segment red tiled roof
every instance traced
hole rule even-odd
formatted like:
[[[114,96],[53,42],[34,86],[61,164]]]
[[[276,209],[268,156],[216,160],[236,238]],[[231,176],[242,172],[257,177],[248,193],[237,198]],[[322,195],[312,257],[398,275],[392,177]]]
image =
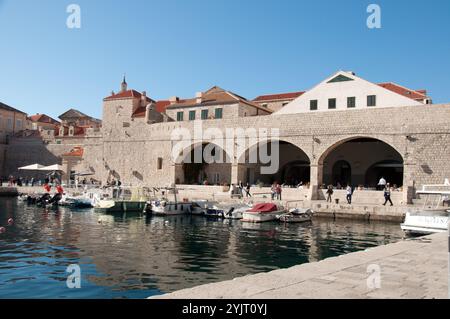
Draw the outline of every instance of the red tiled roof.
[[[170,105],[170,101],[168,100],[159,100],[161,101],[157,101],[156,104],[155,110],[160,113],[165,112],[166,108]]]
[[[165,112],[166,108],[170,105],[170,101],[168,100],[161,100],[154,103],[156,104],[155,109],[157,112],[161,113]],[[133,114],[132,117],[135,118],[145,117],[145,115],[146,107],[141,106],[137,108]]]
[[[81,147],[74,147],[70,152],[63,154],[63,156],[67,156],[82,157],[84,152],[83,148]]]
[[[64,132],[63,136],[60,135],[60,127],[62,126],[57,126],[55,129],[55,137],[65,137],[69,137],[69,127],[65,126],[64,127]],[[81,127],[78,126],[74,127],[74,137],[84,136],[86,132],[86,128],[85,127]]]
[[[32,122],[36,122],[52,124],[58,124],[60,123],[56,120],[45,114],[34,114],[36,115],[29,116],[29,118]]]
[[[252,101],[257,102],[264,101],[281,100],[294,99],[300,96],[306,92],[302,91],[301,92],[297,92],[285,93],[276,94],[262,95],[257,97]]]
[[[135,90],[126,90],[128,91],[121,92],[107,97],[102,100],[106,101],[118,99],[137,98],[139,98],[140,99],[142,95],[141,93]],[[154,102],[153,100],[148,97],[146,97],[146,100],[149,102]]]
[[[378,85],[384,88],[401,95],[415,100],[422,100],[428,97],[426,95],[426,90],[412,90],[407,88],[391,82],[386,82],[388,83],[379,83]]]

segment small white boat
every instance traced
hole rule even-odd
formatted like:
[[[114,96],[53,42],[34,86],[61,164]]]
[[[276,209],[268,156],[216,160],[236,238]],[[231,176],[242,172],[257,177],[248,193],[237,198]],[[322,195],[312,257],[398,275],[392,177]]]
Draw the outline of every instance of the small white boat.
[[[411,210],[406,213],[405,220],[400,226],[405,233],[423,235],[442,232],[447,232],[449,228],[448,224],[449,220],[450,210],[442,207],[443,199],[448,198],[450,191],[436,190],[434,191],[425,189],[428,186],[424,186],[422,191],[418,191],[417,194],[423,195],[425,199],[424,205],[421,209]],[[441,185],[428,185],[431,186],[443,186]]]
[[[276,204],[270,203],[262,203],[254,205],[251,209],[244,212],[242,220],[244,222],[256,222],[256,223],[276,220],[278,215],[285,213],[287,212],[282,206],[278,207]]]
[[[170,202],[164,200],[160,201],[151,201],[151,211],[153,215],[158,215],[163,216],[174,215],[191,214],[193,210],[193,203],[189,202]]]
[[[287,213],[283,214],[277,216],[277,218],[280,222],[289,223],[295,223],[308,222],[312,220],[313,212],[311,209],[307,209],[296,208],[292,209]]]

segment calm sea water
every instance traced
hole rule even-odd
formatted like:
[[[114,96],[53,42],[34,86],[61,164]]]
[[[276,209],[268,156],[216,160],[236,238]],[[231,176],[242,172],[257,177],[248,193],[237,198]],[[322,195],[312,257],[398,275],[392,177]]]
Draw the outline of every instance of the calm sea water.
[[[309,224],[288,224],[266,223],[254,225],[233,221],[211,220],[195,216],[147,217],[136,214],[122,214],[108,215],[96,213],[92,210],[48,209],[29,206],[14,199],[0,198],[0,226],[5,226],[9,217],[14,218],[15,224],[7,228],[6,233],[0,234],[0,298],[143,298],[201,284],[225,280],[244,275],[272,270],[310,262],[400,240],[403,235],[398,224],[388,223],[372,223],[318,219]],[[72,264],[80,265],[81,272],[81,289],[67,289],[67,267]]]

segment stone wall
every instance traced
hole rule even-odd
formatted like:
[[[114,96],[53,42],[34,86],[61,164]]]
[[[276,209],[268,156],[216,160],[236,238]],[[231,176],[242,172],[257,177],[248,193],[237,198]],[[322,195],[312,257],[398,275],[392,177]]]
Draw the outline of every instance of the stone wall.
[[[404,193],[410,194],[413,188],[426,184],[441,184],[445,178],[450,178],[450,138],[450,127],[447,122],[450,117],[450,104],[438,105],[363,109],[359,110],[278,115],[229,118],[218,120],[201,121],[203,130],[210,128],[219,128],[225,132],[225,128],[250,128],[279,129],[280,133],[279,139],[290,143],[301,149],[309,158],[311,165],[311,198],[317,197],[317,190],[324,174],[323,165],[328,154],[347,141],[357,138],[373,138],[388,144],[400,154],[404,163]],[[124,109],[122,101],[116,101],[115,109],[104,109],[104,118],[102,131],[86,138],[84,142],[85,153],[83,162],[80,166],[93,168],[97,178],[105,182],[108,178],[114,175],[124,183],[133,185],[166,186],[174,182],[180,167],[175,165],[172,150],[175,144],[171,139],[171,134],[174,129],[181,128],[193,136],[195,122],[174,122],[158,123],[149,125],[142,121],[133,121],[126,116],[131,112]],[[32,144],[30,145],[14,146],[10,144],[5,161],[5,170],[10,172],[20,165],[32,162],[39,162],[41,158],[55,159],[65,146],[49,146]],[[231,173],[231,181],[235,183],[244,179],[246,173],[237,162],[240,155],[235,148]],[[187,145],[199,143],[199,140],[189,140],[186,134],[183,138]],[[162,158],[162,168],[158,169],[158,158]],[[355,155],[362,150],[355,150]],[[123,122],[130,123],[124,127]],[[68,146],[64,151],[70,151]]]

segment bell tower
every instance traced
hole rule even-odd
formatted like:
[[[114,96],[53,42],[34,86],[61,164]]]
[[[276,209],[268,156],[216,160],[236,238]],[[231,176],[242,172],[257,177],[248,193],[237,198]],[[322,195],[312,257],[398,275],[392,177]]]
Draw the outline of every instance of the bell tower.
[[[127,86],[126,77],[124,74],[123,79],[123,80],[121,84],[121,92],[123,92],[127,91]]]

